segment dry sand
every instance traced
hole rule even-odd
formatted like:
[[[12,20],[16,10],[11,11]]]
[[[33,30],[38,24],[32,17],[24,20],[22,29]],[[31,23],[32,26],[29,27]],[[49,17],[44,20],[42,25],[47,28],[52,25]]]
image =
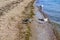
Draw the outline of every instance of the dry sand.
[[[21,22],[22,17],[23,19],[22,15],[22,11],[24,11],[24,9],[28,4],[29,3],[33,0],[28,0],[30,1],[26,0],[23,0],[21,3],[17,4],[17,6],[7,12],[3,11],[3,15],[1,16],[0,17],[0,40],[25,40],[24,38],[22,39],[20,39],[20,36],[18,36],[22,33],[18,33],[20,32],[20,29],[18,28],[20,27],[24,26],[22,27],[26,28],[25,25],[21,24],[20,24]],[[14,0],[5,0],[7,1],[3,0],[0,0],[1,4],[0,2],[2,8],[3,6],[11,3],[11,1],[16,1]],[[18,27],[19,24],[21,25],[20,26]],[[18,1],[20,0],[15,0]],[[12,6],[14,5],[9,5]],[[0,11],[1,11],[1,10],[0,9]],[[24,31],[24,30],[23,29],[23,31]],[[24,35],[22,35],[22,36],[23,36]]]

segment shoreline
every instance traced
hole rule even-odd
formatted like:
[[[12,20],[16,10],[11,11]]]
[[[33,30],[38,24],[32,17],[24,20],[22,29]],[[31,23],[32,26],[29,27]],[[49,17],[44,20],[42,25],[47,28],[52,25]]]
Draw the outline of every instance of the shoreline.
[[[43,16],[48,18],[50,22],[52,22],[60,25],[60,22],[55,21],[50,19],[48,14],[44,12],[46,11],[43,10],[43,6],[41,4],[42,8],[42,11],[43,15],[42,13]],[[34,7],[36,7],[40,5],[36,5],[36,0],[34,3]]]
[[[52,23],[52,22],[56,24],[60,25],[60,23],[50,19],[48,15],[49,14],[46,14],[43,10],[41,11],[40,9],[40,13],[45,17],[43,18],[48,18],[48,22]],[[36,7],[35,9],[39,7],[37,7],[35,6],[35,3],[34,6],[35,7]],[[42,9],[43,9],[43,8],[42,7]]]

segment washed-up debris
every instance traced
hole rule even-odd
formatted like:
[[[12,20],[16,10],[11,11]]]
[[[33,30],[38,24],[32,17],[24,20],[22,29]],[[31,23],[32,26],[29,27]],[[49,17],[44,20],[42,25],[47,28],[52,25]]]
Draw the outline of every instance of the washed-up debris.
[[[32,19],[26,18],[27,19],[23,19],[22,22],[24,24],[26,24],[31,23]]]
[[[39,19],[37,20],[44,21],[44,19],[43,19]]]

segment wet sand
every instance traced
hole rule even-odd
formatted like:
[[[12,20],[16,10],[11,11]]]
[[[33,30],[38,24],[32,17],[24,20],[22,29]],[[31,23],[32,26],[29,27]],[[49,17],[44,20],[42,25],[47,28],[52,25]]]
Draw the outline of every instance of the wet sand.
[[[57,40],[57,39],[54,33],[54,31],[53,31],[53,26],[51,25],[51,23],[49,23],[49,21],[42,23],[37,22],[38,19],[36,21],[36,17],[34,15],[33,22],[31,23],[32,37],[31,40]],[[43,11],[40,11],[41,12],[41,15],[44,15],[42,16],[42,19],[43,17],[46,18],[47,17],[48,18],[45,13],[45,15]],[[34,12],[35,13],[38,11]],[[39,11],[39,10],[38,10]]]

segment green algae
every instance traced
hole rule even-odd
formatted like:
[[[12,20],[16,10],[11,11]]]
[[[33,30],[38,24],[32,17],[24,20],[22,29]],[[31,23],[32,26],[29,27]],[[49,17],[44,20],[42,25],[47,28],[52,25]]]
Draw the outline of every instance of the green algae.
[[[27,18],[32,19],[34,15],[35,15],[33,11],[34,11],[34,7],[33,6],[34,0],[28,4],[25,8],[25,10],[21,13],[23,14],[23,18],[26,19]],[[23,34],[25,34],[24,38],[25,36],[25,40],[29,40],[32,35],[31,34],[31,29],[29,25],[29,23],[27,24],[25,24],[27,28],[26,32]]]
[[[27,24],[27,30],[25,36],[25,40],[29,40],[29,39],[31,35],[31,30],[29,26]]]

